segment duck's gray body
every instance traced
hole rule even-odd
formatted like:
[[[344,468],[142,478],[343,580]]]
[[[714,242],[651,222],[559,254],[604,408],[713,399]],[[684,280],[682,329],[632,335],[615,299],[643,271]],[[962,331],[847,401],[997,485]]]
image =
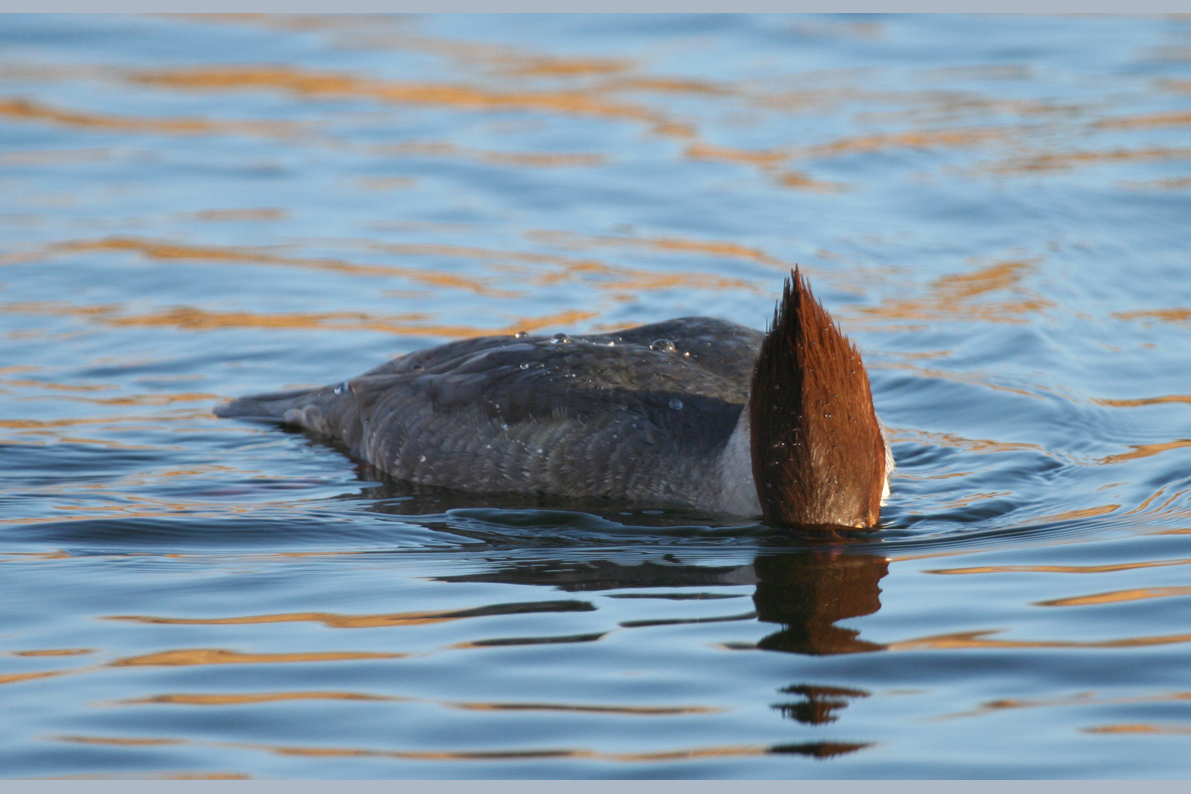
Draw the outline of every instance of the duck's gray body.
[[[402,356],[347,382],[309,391],[266,394],[238,399],[217,408],[216,415],[261,419],[295,425],[344,444],[353,456],[405,481],[477,492],[520,492],[584,498],[608,498],[641,505],[678,506],[743,515],[761,514],[750,463],[747,403],[752,375],[763,335],[754,329],[717,319],[692,316],[598,336],[491,336],[455,342]]]

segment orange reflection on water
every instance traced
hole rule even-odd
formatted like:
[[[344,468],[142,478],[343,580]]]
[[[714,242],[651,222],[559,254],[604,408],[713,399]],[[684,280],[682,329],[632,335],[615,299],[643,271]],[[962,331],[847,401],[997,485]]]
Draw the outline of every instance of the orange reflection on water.
[[[974,127],[938,130],[923,130],[845,138],[801,150],[798,155],[808,158],[826,158],[857,153],[868,153],[895,148],[925,149],[967,147],[980,145],[1006,137],[1004,131],[991,128]]]
[[[119,388],[113,384],[88,384],[54,383],[49,381],[26,379],[0,379],[0,384],[7,386],[41,388],[58,391],[79,392],[88,392],[109,390]]]
[[[240,222],[247,221],[258,222],[277,221],[286,219],[289,213],[284,210],[271,208],[261,208],[257,209],[215,209],[186,213],[179,213],[176,217],[182,220],[189,220],[207,222]]]
[[[1026,450],[1039,452],[1051,456],[1052,452],[1037,444],[1014,442],[1006,442],[984,439],[970,439],[951,433],[938,433],[908,428],[887,428],[890,441],[910,441],[947,447],[953,447],[973,452],[1006,452]],[[932,376],[929,370],[922,373]],[[996,388],[990,384],[981,384]]]
[[[1111,316],[1124,320],[1143,319],[1152,319],[1170,322],[1185,322],[1191,320],[1191,309],[1183,308],[1148,310],[1125,312],[1114,312]]]
[[[291,313],[264,314],[252,312],[215,312],[192,307],[180,307],[146,314],[122,314],[119,306],[79,306],[46,303],[0,304],[0,311],[65,316],[80,316],[102,324],[116,326],[169,327],[186,330],[210,330],[228,328],[276,328],[293,330],[348,331],[370,330],[408,336],[463,338],[487,335],[504,335],[581,322],[597,316],[599,312],[571,310],[534,318],[522,318],[502,327],[482,327],[423,323],[415,322],[430,316],[418,313],[382,316],[361,312]],[[158,405],[209,398],[209,395],[185,394],[181,395],[143,395],[135,397],[105,399],[87,398],[87,402],[105,404]],[[108,420],[63,420],[57,423],[47,422],[41,424],[103,423]],[[0,421],[0,427],[25,424]]]
[[[475,702],[442,702],[444,706],[456,709],[478,711],[548,711],[626,715],[631,716],[659,716],[718,713],[725,710],[721,708],[692,706],[680,707],[604,705],[590,705],[547,703],[497,703]]]
[[[73,396],[52,395],[53,399],[69,400],[104,405],[126,405],[151,406],[170,405],[181,402],[209,401],[217,398],[217,395],[205,393],[152,393],[150,394],[141,394],[115,398],[100,398]],[[47,399],[45,396],[38,399]]]
[[[1163,587],[1132,589],[1107,592],[1092,595],[1072,597],[1034,602],[1038,606],[1082,606],[1129,602],[1157,598],[1191,596],[1191,587],[1180,586],[1178,587]]]
[[[1109,465],[1153,456],[1170,450],[1191,447],[1191,439],[1179,439],[1174,441],[1159,443],[1136,445],[1130,445],[1132,451],[1125,453],[1105,457],[1097,460],[1098,463]]]
[[[1052,301],[1033,291],[1020,286],[1024,278],[1035,270],[1039,260],[1010,260],[996,263],[972,272],[944,276],[932,282],[926,295],[910,299],[885,298],[879,306],[855,306],[850,309],[859,316],[901,321],[910,320],[938,321],[943,320],[978,321],[997,323],[1024,323],[1032,321],[1024,315],[1041,313],[1054,305]],[[972,299],[1011,289],[1021,297],[1016,301],[972,302]]]
[[[135,422],[143,423],[145,427],[151,427],[162,421],[203,418],[210,415],[204,411],[178,411],[174,412],[164,412],[155,416],[132,415],[103,417],[84,417],[68,419],[42,420],[23,419],[13,420],[0,419],[0,428],[27,430],[37,433],[52,434],[46,432],[57,428],[72,427],[86,425],[100,425]]]
[[[626,762],[653,762],[708,758],[760,756],[770,754],[796,754],[817,757],[829,757],[845,754],[869,747],[870,743],[809,742],[804,744],[778,745],[738,745],[701,747],[652,752],[630,753],[607,753],[585,749],[545,749],[466,751],[392,751],[349,748],[310,747],[226,743],[221,746],[264,751],[285,756],[324,757],[375,757],[408,760],[475,761],[576,758]]]
[[[126,77],[130,82],[174,89],[210,90],[265,90],[282,91],[308,97],[345,98],[361,98],[390,104],[441,107],[471,110],[511,110],[544,111],[560,114],[655,123],[666,120],[658,113],[640,106],[609,101],[582,91],[522,91],[498,92],[463,84],[412,83],[358,78],[350,75],[270,66],[218,67],[128,72]]]
[[[562,703],[470,702],[440,701],[422,698],[339,691],[283,691],[279,692],[233,693],[172,693],[119,701],[110,705],[150,705],[154,704],[175,705],[218,706],[305,700],[377,701],[400,702],[429,702],[448,708],[471,711],[547,712],[563,712],[641,716],[668,716],[719,713],[725,709],[705,706],[656,706],[596,705]]]
[[[786,187],[825,193],[835,193],[844,191],[848,189],[847,184],[817,180],[801,172],[793,171],[787,171],[778,176],[778,183]]]
[[[200,649],[175,650],[119,659],[109,663],[109,667],[154,666],[186,666],[232,664],[260,664],[343,661],[404,658],[408,654],[398,653],[354,652],[314,652],[253,654],[221,649]]]
[[[1113,128],[1117,129],[1124,128],[1150,128],[1154,127],[1191,125],[1191,113],[1185,112],[1167,112],[1159,113],[1102,119],[1094,123],[1094,127]]]
[[[433,286],[460,289],[485,295],[504,297],[519,297],[520,293],[489,288],[481,279],[457,276],[430,269],[416,269],[390,265],[362,265],[331,258],[309,258],[282,256],[261,249],[227,246],[195,246],[167,241],[120,237],[110,237],[96,240],[80,240],[55,244],[46,249],[48,254],[113,251],[135,252],[147,258],[160,261],[197,260],[208,262],[227,262],[285,266],[373,276],[401,276],[416,282]],[[30,256],[19,261],[30,261]]]
[[[1081,729],[1082,732],[1097,734],[1142,734],[1165,735],[1191,735],[1191,725],[1160,725],[1149,723],[1124,723],[1089,727]]]
[[[1179,190],[1191,188],[1191,177],[1173,177],[1149,181],[1124,181],[1118,184],[1122,187],[1128,189],[1143,190],[1150,189],[1173,190]]]
[[[772,256],[759,249],[725,241],[709,241],[675,238],[582,235],[570,232],[550,231],[530,231],[525,234],[531,239],[571,248],[612,247],[616,246],[646,248],[654,251],[704,254],[710,256],[736,258],[773,265],[783,268],[793,268],[793,264]]]
[[[1191,634],[1181,634],[1096,641],[1057,641],[995,640],[986,638],[998,631],[974,631],[950,633],[891,643],[886,646],[889,650],[898,651],[980,649],[1031,649],[1054,648],[1077,649],[1128,648],[1153,647],[1191,642]]]
[[[1064,170],[1085,166],[1118,163],[1188,160],[1191,156],[1191,148],[1164,148],[1155,147],[1143,149],[1117,149],[1105,151],[1081,151],[1061,153],[1042,153],[1000,161],[983,166],[980,170],[1000,175],[1046,172]]]
[[[684,272],[657,272],[607,264],[593,259],[581,259],[533,252],[498,250],[439,244],[388,244],[375,242],[368,245],[370,249],[406,256],[441,256],[481,261],[494,264],[509,263],[552,266],[559,269],[553,272],[531,271],[530,280],[538,285],[553,285],[577,277],[595,277],[586,283],[604,290],[650,290],[677,287],[714,290],[746,289],[754,292],[757,288],[751,281],[708,274]]]
[[[540,601],[490,605],[467,609],[383,614],[349,615],[321,612],[287,613],[216,618],[177,618],[133,615],[121,616],[109,616],[104,619],[142,623],[170,625],[246,625],[297,622],[318,622],[333,628],[370,628],[392,626],[425,625],[470,618],[499,615],[565,612],[588,612],[595,608],[587,601]]]
[[[363,693],[326,691],[292,691],[286,692],[216,694],[166,694],[142,698],[120,701],[120,705],[171,704],[212,706],[233,705],[301,700],[387,701],[402,701],[410,698],[375,695]]]
[[[111,737],[105,737],[74,735],[67,735],[54,737],[60,741],[76,743],[122,746],[148,746],[175,745],[187,743],[186,740],[179,739],[157,738]]]
[[[35,650],[13,651],[6,652],[9,655],[23,657],[45,657],[68,656],[84,655],[95,653],[95,649],[87,648],[64,648],[62,649],[45,649]]]
[[[401,156],[408,155],[451,156],[493,164],[521,167],[542,167],[546,168],[569,167],[589,167],[606,164],[607,158],[601,154],[577,153],[520,152],[485,150],[463,147],[447,142],[411,142],[399,144],[388,144],[374,147],[373,151],[379,155]]]
[[[65,110],[22,99],[0,98],[0,116],[23,121],[47,123],[83,128],[129,132],[150,132],[172,134],[254,133],[272,136],[297,133],[299,128],[291,123],[254,121],[248,122],[217,122],[204,119],[188,118],[151,118],[115,115]]]
[[[8,674],[0,675],[0,685],[18,683],[63,675],[75,672],[75,670],[60,670],[56,671],[42,671],[26,673]]]
[[[1120,509],[1121,504],[1107,504],[1088,508],[1076,509],[1045,515],[1030,520],[1032,524],[1054,523],[1079,520],[1106,515]]]
[[[86,148],[84,149],[47,149],[27,151],[8,152],[0,154],[0,165],[13,166],[43,166],[67,163],[98,162],[110,159],[112,151],[106,148]]]
[[[1149,696],[1104,698],[1098,697],[1091,691],[1064,697],[1031,700],[1011,698],[998,699],[983,703],[977,708],[969,711],[943,715],[936,718],[941,720],[980,716],[1016,709],[1085,706],[1126,705],[1150,703],[1185,702],[1191,700],[1191,692],[1179,692]]]
[[[1155,405],[1169,403],[1182,403],[1191,404],[1191,395],[1163,395],[1159,397],[1131,399],[1119,399],[1097,398],[1092,399],[1092,403],[1113,407],[1134,407]]]
[[[507,74],[523,76],[552,77],[566,77],[615,74],[628,70],[632,65],[632,61],[621,59],[593,58],[529,57],[516,57],[505,54],[501,60],[505,66],[504,70]]]
[[[250,780],[254,777],[246,773],[230,772],[130,772],[125,771],[120,773],[102,774],[57,775],[53,776],[28,778],[32,780],[206,780]]]
[[[1104,573],[1191,564],[1191,559],[1178,559],[1102,565],[1029,565],[983,566],[964,568],[926,570],[925,573],[954,575],[958,574],[1037,573],[1063,573],[1086,574]]]

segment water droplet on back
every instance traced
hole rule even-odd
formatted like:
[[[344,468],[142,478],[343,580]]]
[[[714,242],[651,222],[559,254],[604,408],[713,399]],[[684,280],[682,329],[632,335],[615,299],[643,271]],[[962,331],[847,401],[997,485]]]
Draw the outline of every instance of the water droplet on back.
[[[683,403],[679,398],[674,398],[669,401],[669,408],[676,410],[680,410],[684,408]]]
[[[514,338],[519,339],[523,339],[528,337],[528,333],[524,331],[519,331],[513,334]]]
[[[334,394],[340,395],[350,390],[350,384],[347,380],[337,385],[334,389]]]
[[[658,352],[669,353],[673,353],[677,352],[677,348],[673,342],[667,339],[658,339],[650,344],[650,349]]]
[[[551,342],[554,344],[558,344],[571,343],[572,341],[570,337],[565,333],[556,333],[551,338]]]
[[[520,370],[527,370],[530,368],[530,364],[528,362],[524,362],[519,365]]]

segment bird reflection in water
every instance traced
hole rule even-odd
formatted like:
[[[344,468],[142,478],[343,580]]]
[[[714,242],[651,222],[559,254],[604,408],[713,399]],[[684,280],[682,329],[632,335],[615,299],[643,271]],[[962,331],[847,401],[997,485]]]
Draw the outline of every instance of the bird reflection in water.
[[[830,655],[884,650],[885,646],[860,639],[858,630],[836,626],[837,622],[874,613],[880,609],[878,582],[888,573],[888,561],[882,557],[862,554],[842,554],[833,549],[759,555],[753,564],[757,579],[754,601],[759,621],[781,624],[783,628],[759,641],[756,646],[762,649],[813,655]]]
[[[538,585],[575,593],[614,590],[638,591],[609,594],[614,598],[716,599],[729,597],[712,592],[649,594],[652,588],[686,589],[732,585],[756,585],[752,598],[756,611],[725,610],[734,614],[711,618],[625,621],[620,628],[638,628],[673,623],[756,620],[781,626],[753,645],[725,644],[729,647],[818,656],[882,651],[887,646],[862,639],[859,630],[836,625],[842,621],[875,613],[881,608],[879,582],[889,571],[885,557],[846,551],[846,545],[865,539],[855,534],[826,530],[800,537],[766,538],[761,542],[798,544],[797,549],[762,548],[749,566],[712,566],[682,563],[673,553],[631,564],[591,556],[588,545],[579,559],[540,558],[494,562],[489,571],[444,577],[440,581]],[[662,529],[699,523],[698,519],[668,511],[664,513],[633,512],[628,520],[622,512],[594,509],[589,513],[577,513],[572,503],[565,512],[552,512],[553,504],[496,504],[489,498],[482,501],[490,528],[476,528],[446,519],[445,508],[465,508],[457,495],[411,490],[406,484],[387,484],[363,494],[377,500],[370,509],[421,518],[420,524],[493,542],[504,524],[514,535],[549,521],[612,521]],[[784,717],[809,726],[832,724],[852,701],[869,696],[867,691],[823,684],[797,683],[780,688],[780,694],[796,697],[772,705]],[[774,750],[826,757],[856,751],[866,746],[817,742]],[[536,545],[531,534],[524,538],[528,546]]]

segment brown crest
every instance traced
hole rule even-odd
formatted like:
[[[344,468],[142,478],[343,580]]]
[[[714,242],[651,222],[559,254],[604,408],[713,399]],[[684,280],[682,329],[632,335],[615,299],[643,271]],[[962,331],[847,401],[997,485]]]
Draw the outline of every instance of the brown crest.
[[[782,525],[838,525],[867,528],[877,523],[886,474],[885,444],[873,405],[869,382],[860,355],[816,299],[796,267],[787,282],[772,325],[762,343],[754,373],[749,404],[754,478],[765,520]]]

